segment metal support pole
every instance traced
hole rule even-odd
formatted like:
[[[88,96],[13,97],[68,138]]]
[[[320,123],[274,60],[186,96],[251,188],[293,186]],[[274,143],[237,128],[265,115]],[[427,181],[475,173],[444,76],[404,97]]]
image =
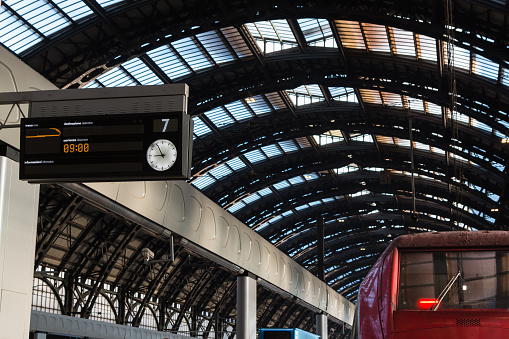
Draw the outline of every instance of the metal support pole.
[[[237,277],[237,311],[236,328],[237,332],[236,339],[252,339],[256,338],[256,318],[257,314],[256,295],[257,295],[256,291],[257,283],[254,277],[248,275]]]
[[[318,313],[320,314],[316,314],[316,334],[320,336],[321,339],[327,339],[328,337],[328,327],[327,316],[322,313]]]

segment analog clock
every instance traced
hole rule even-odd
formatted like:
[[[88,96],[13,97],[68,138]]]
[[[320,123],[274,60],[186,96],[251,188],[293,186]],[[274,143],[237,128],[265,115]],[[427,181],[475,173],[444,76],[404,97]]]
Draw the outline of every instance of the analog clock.
[[[147,161],[150,166],[155,170],[160,171],[165,171],[169,169],[174,165],[177,158],[177,149],[175,145],[170,141],[166,139],[160,139],[155,141],[148,147],[146,155]]]

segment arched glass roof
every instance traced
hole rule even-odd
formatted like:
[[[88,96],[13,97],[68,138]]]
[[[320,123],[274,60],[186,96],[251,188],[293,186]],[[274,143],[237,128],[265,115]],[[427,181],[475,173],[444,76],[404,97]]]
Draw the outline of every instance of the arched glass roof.
[[[413,0],[411,7],[390,1],[377,6],[362,0],[345,8],[341,3],[285,4],[254,4],[242,1],[226,9],[208,3],[198,10],[191,3],[181,6],[175,1],[3,0],[0,15],[0,43],[60,88],[134,86],[184,82],[190,84],[190,112],[194,121],[194,148],[191,184],[316,274],[316,221],[325,219],[326,267],[328,283],[353,301],[361,279],[390,241],[399,234],[452,229],[507,229],[507,206],[509,118],[508,14],[505,0],[479,2],[459,0],[453,1],[453,21],[447,26],[440,8],[431,8],[428,2]],[[414,200],[419,221],[411,220]]]

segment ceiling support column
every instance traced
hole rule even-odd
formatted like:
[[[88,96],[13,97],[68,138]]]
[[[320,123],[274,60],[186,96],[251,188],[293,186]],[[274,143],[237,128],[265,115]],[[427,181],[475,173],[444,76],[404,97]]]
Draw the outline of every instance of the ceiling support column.
[[[19,164],[4,155],[9,152],[9,147],[4,144],[0,158],[0,290],[0,326],[3,338],[29,338],[34,265],[39,195],[39,185],[32,185],[18,180]]]
[[[327,315],[323,313],[320,313],[316,314],[316,334],[320,336],[320,339],[327,339],[328,337],[328,322]]]
[[[256,338],[257,302],[257,280],[251,275],[237,276],[237,309],[236,328],[237,332],[236,339],[249,339]]]

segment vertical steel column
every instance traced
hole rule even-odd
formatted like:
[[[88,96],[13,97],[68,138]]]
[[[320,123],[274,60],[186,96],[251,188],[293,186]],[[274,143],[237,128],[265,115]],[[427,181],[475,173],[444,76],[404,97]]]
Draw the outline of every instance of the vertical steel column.
[[[327,316],[322,313],[318,313],[320,314],[316,314],[316,334],[320,336],[321,339],[327,339],[328,337],[328,327]]]
[[[237,277],[237,307],[236,330],[236,339],[255,339],[256,337],[257,304],[256,299],[257,295],[256,291],[257,285],[256,279],[249,275]]]
[[[0,288],[0,330],[2,338],[29,338],[34,265],[37,225],[37,221],[39,194],[39,185],[32,185],[18,180],[19,167],[18,163],[4,156],[5,146],[3,144],[0,160]]]

